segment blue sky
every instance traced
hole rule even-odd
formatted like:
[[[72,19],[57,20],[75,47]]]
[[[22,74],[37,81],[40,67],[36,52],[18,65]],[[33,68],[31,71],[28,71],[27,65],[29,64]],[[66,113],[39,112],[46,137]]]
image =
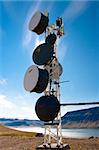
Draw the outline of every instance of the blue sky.
[[[49,13],[50,20],[50,24],[54,23],[58,16],[62,16],[65,29],[65,35],[60,39],[58,47],[58,56],[59,60],[63,67],[63,73],[60,80],[62,81],[67,80],[71,81],[68,83],[61,84],[61,102],[65,103],[70,102],[86,102],[99,101],[99,2],[87,1],[33,1],[26,1],[6,2],[0,1],[0,117],[21,118],[37,119],[35,112],[35,104],[38,98],[44,94],[29,93],[24,90],[23,83],[24,75],[28,67],[33,64],[32,57],[32,53],[35,47],[40,43],[44,42],[44,34],[38,36],[34,33],[28,30],[28,24],[31,17],[35,11],[39,10],[43,12],[47,10]],[[78,106],[76,108],[72,106],[73,107],[62,107],[62,115],[68,111],[85,108],[85,106]],[[93,106],[86,106],[88,108]]]

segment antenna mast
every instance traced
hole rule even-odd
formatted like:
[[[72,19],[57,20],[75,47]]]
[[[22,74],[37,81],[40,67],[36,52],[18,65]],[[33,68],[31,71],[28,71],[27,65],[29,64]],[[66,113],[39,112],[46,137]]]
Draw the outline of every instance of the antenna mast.
[[[62,18],[58,17],[55,24],[49,24],[47,28],[46,27],[46,31],[45,42],[48,36],[49,38],[52,34],[51,41],[55,44],[53,45],[52,45],[54,50],[53,55],[53,60],[46,66],[45,64],[44,68],[46,69],[49,68],[49,81],[50,81],[48,85],[46,90],[45,91],[45,95],[51,95],[53,94],[56,98],[57,96],[57,98],[60,104],[60,75],[61,75],[63,70],[61,65],[59,64],[58,57],[58,50],[57,45],[58,45],[57,41],[64,35],[64,27],[62,22]],[[45,129],[44,140],[44,145],[46,146],[47,144],[51,146],[51,139],[54,138],[56,140],[58,148],[59,146],[60,148],[63,144],[62,142],[62,138],[61,121],[61,108],[60,106],[60,110],[56,119],[55,120],[48,123],[45,123],[44,125]],[[56,134],[53,133],[51,129],[55,126],[56,128]],[[55,41],[54,36],[56,36],[56,40]],[[56,84],[57,83],[59,84]]]

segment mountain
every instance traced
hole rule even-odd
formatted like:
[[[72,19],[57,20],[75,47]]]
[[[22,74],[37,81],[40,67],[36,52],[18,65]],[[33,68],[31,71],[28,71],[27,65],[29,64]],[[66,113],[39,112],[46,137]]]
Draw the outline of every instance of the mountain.
[[[10,126],[42,126],[43,124],[43,122],[39,120],[35,120],[21,119],[12,119],[0,118],[0,123],[1,125]]]
[[[96,107],[92,108],[80,110],[69,112],[66,113],[62,118],[62,126],[65,128],[99,128],[99,107]]]
[[[69,112],[66,113],[62,118],[62,127],[65,128],[99,128],[99,107],[96,107],[92,108],[80,110]],[[45,123],[39,120],[35,120],[21,119],[12,119],[0,118],[0,123],[1,125],[10,126],[14,126],[12,127],[19,126],[41,126]]]

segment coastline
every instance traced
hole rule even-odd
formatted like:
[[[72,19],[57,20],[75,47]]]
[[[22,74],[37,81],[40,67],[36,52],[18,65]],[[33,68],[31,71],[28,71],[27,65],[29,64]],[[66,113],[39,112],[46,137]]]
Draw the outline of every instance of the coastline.
[[[63,127],[62,132],[62,136],[65,138],[79,138],[77,139],[82,138],[82,139],[85,138],[89,138],[93,136],[94,137],[99,137],[99,129],[98,129],[92,128],[94,129],[90,128],[92,129],[88,128],[90,129],[86,128],[88,129],[82,128],[84,129],[78,128],[74,129],[76,128],[67,129],[69,128],[64,129]],[[40,133],[44,134],[44,127],[30,126],[29,127],[23,126],[19,126],[21,127],[11,127],[9,128],[21,131],[30,132]],[[57,134],[56,131],[56,130],[54,127],[51,131],[55,134]]]
[[[3,127],[0,127],[0,150],[12,150],[10,149],[15,150],[35,150],[37,146],[43,143],[43,137],[37,137],[36,134],[37,133],[25,132],[15,130],[5,127],[1,126]],[[82,139],[72,138],[63,138],[63,143],[68,143],[70,145],[71,149],[72,150],[98,150],[99,148],[99,138],[89,138],[91,139],[87,138]]]

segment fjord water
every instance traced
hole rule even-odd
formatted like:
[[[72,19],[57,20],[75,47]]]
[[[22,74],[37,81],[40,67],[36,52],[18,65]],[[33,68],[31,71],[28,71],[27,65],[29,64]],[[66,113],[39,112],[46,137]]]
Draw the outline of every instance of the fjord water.
[[[63,137],[70,138],[88,138],[92,136],[95,137],[99,137],[99,129],[62,129],[62,133]],[[13,128],[15,129],[23,131],[32,132],[40,133],[44,133],[44,128],[40,127],[15,127],[17,128]],[[51,129],[53,130],[51,131],[55,133],[57,131],[55,129]]]
[[[99,137],[99,129],[62,129],[62,133],[64,137],[73,138],[87,138],[92,136],[95,137]]]

